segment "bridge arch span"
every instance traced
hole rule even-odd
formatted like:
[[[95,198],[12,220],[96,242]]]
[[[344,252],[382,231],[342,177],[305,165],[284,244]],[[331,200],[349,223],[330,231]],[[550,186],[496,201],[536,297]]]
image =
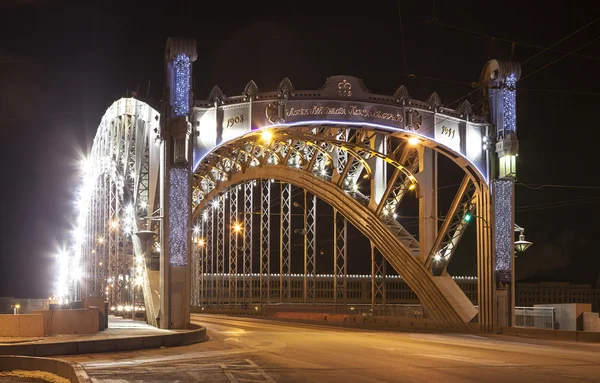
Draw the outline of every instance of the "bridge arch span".
[[[218,188],[213,189],[195,209],[194,218],[198,218],[201,211],[206,207],[209,202],[228,189],[242,182],[260,179],[273,179],[300,187],[313,194],[336,209],[366,236],[370,239],[375,246],[395,269],[417,295],[437,323],[442,327],[462,330],[466,329],[464,320],[441,293],[429,271],[414,257],[408,252],[404,246],[372,212],[358,203],[349,195],[340,190],[332,190],[328,182],[310,175],[303,171],[280,166],[271,167],[257,167],[243,173],[237,173],[228,180],[220,184]]]
[[[455,156],[446,156],[464,171],[464,177],[449,218],[433,249],[424,247],[396,221],[396,212],[403,197],[411,190],[424,195],[431,187],[424,178],[421,192],[419,177],[431,170],[424,168],[423,159],[426,148],[437,150],[440,145],[420,137],[418,144],[409,144],[408,139],[413,136],[409,132],[388,130],[383,131],[369,127],[318,125],[308,124],[294,127],[271,127],[249,133],[224,143],[205,156],[194,173],[196,177],[192,221],[196,221],[209,202],[216,201],[233,186],[252,180],[271,179],[297,186],[329,204],[364,234],[413,290],[438,324],[443,328],[463,329],[476,313],[471,303],[461,301],[444,286],[445,268],[465,229],[465,225],[460,226],[463,216],[477,207],[476,195],[490,194],[480,173],[467,171],[470,162],[457,160]],[[374,184],[382,181],[377,179],[384,165],[391,171],[390,181],[384,176],[385,191],[376,196]],[[366,180],[370,183],[369,190],[359,190],[353,182]],[[376,148],[378,139],[389,142],[386,147]],[[442,271],[431,273],[436,267]]]

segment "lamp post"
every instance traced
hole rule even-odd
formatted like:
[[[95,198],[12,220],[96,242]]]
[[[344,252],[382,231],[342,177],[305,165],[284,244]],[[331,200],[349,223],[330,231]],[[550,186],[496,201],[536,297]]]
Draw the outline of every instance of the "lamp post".
[[[511,294],[510,315],[511,321],[510,326],[515,328],[516,320],[515,310],[516,296],[515,267],[516,253],[526,251],[533,243],[525,240],[524,229],[515,223],[514,227],[514,231],[519,233],[519,240],[514,241],[514,251],[512,256],[511,269]]]

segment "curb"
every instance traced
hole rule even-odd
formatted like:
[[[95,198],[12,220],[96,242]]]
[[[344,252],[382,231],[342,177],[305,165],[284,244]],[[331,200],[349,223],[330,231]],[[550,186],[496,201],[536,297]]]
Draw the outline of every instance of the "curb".
[[[91,383],[92,381],[87,374],[81,365],[77,363],[69,361],[51,358],[44,358],[24,356],[4,356],[0,355],[0,371],[20,370],[33,371],[37,370],[51,373],[66,379],[73,383]]]
[[[168,334],[127,337],[121,338],[75,341],[32,344],[27,344],[5,345],[0,346],[0,355],[13,355],[42,357],[49,356],[100,353],[126,351],[155,348],[184,346],[201,342],[206,340],[206,328],[196,325],[190,324],[190,331]]]

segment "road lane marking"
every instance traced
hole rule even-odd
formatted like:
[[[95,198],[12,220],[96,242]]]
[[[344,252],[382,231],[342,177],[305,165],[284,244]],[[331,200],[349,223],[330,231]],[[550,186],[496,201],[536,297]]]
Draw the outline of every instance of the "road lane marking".
[[[219,364],[230,383],[248,382],[265,383],[263,382],[276,383],[276,381],[271,377],[261,368],[259,366],[249,359],[244,360],[249,364]]]
[[[479,359],[454,355],[440,354],[413,354],[411,355],[432,358],[444,359],[463,362],[475,364],[485,365],[492,366],[506,366],[510,365],[505,362],[506,361],[483,359]]]

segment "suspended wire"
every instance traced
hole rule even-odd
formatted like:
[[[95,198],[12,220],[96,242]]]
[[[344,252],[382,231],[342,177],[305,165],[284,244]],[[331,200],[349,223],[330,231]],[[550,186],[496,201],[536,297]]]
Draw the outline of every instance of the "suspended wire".
[[[551,203],[534,205],[525,206],[515,208],[516,212],[526,212],[530,211],[550,209],[557,208],[574,206],[586,204],[596,203],[600,203],[600,198],[596,197],[597,198],[583,199],[578,199],[574,200]]]
[[[560,53],[567,53],[566,51],[555,49],[549,49],[542,46],[520,42],[509,39],[498,37],[476,31],[471,30],[461,27],[445,23],[436,19],[431,21],[432,23],[445,27],[458,30],[466,33],[470,33],[476,35],[513,44],[544,50],[545,49],[549,51]],[[587,55],[577,54],[572,54],[575,56],[593,60],[600,61],[600,57],[596,57]]]
[[[571,90],[549,89],[545,89],[525,88],[517,87],[517,90],[530,91],[544,92],[555,93],[560,93],[573,94],[586,95],[599,96],[600,92],[582,91]]]
[[[407,54],[406,56],[404,37],[402,23],[401,11],[400,0],[398,0],[397,4],[400,24],[400,28],[401,40],[404,62],[406,74],[410,73],[408,69],[407,60]]]
[[[437,81],[452,83],[464,85],[468,85],[468,86],[472,87],[476,85],[476,83],[464,81],[447,79],[439,78],[435,77],[418,75],[413,73],[407,73],[405,76],[413,78],[421,78],[430,80]]]
[[[550,66],[575,52],[580,50],[589,45],[595,42],[600,39],[600,35],[592,40],[585,44],[584,44],[570,52],[567,53],[553,61],[530,73],[524,77],[519,80],[522,81],[536,73]]]
[[[585,189],[600,189],[600,186],[596,186],[576,185],[568,185],[546,184],[534,184],[516,183],[516,185],[521,186],[523,186],[527,188],[535,190],[539,190],[543,188],[564,188]]]
[[[521,65],[523,65],[534,58],[540,55],[549,50],[555,46],[566,40],[579,32],[600,20],[600,16],[598,18],[583,26],[574,32],[559,40],[557,42],[543,50],[532,56],[528,59],[522,62]]]
[[[544,203],[532,204],[533,205],[517,206],[516,208],[517,210],[521,209],[525,209],[537,207],[541,207],[557,205],[570,203],[591,201],[600,200],[600,197],[589,197],[587,198],[581,198],[566,200],[557,201]]]

